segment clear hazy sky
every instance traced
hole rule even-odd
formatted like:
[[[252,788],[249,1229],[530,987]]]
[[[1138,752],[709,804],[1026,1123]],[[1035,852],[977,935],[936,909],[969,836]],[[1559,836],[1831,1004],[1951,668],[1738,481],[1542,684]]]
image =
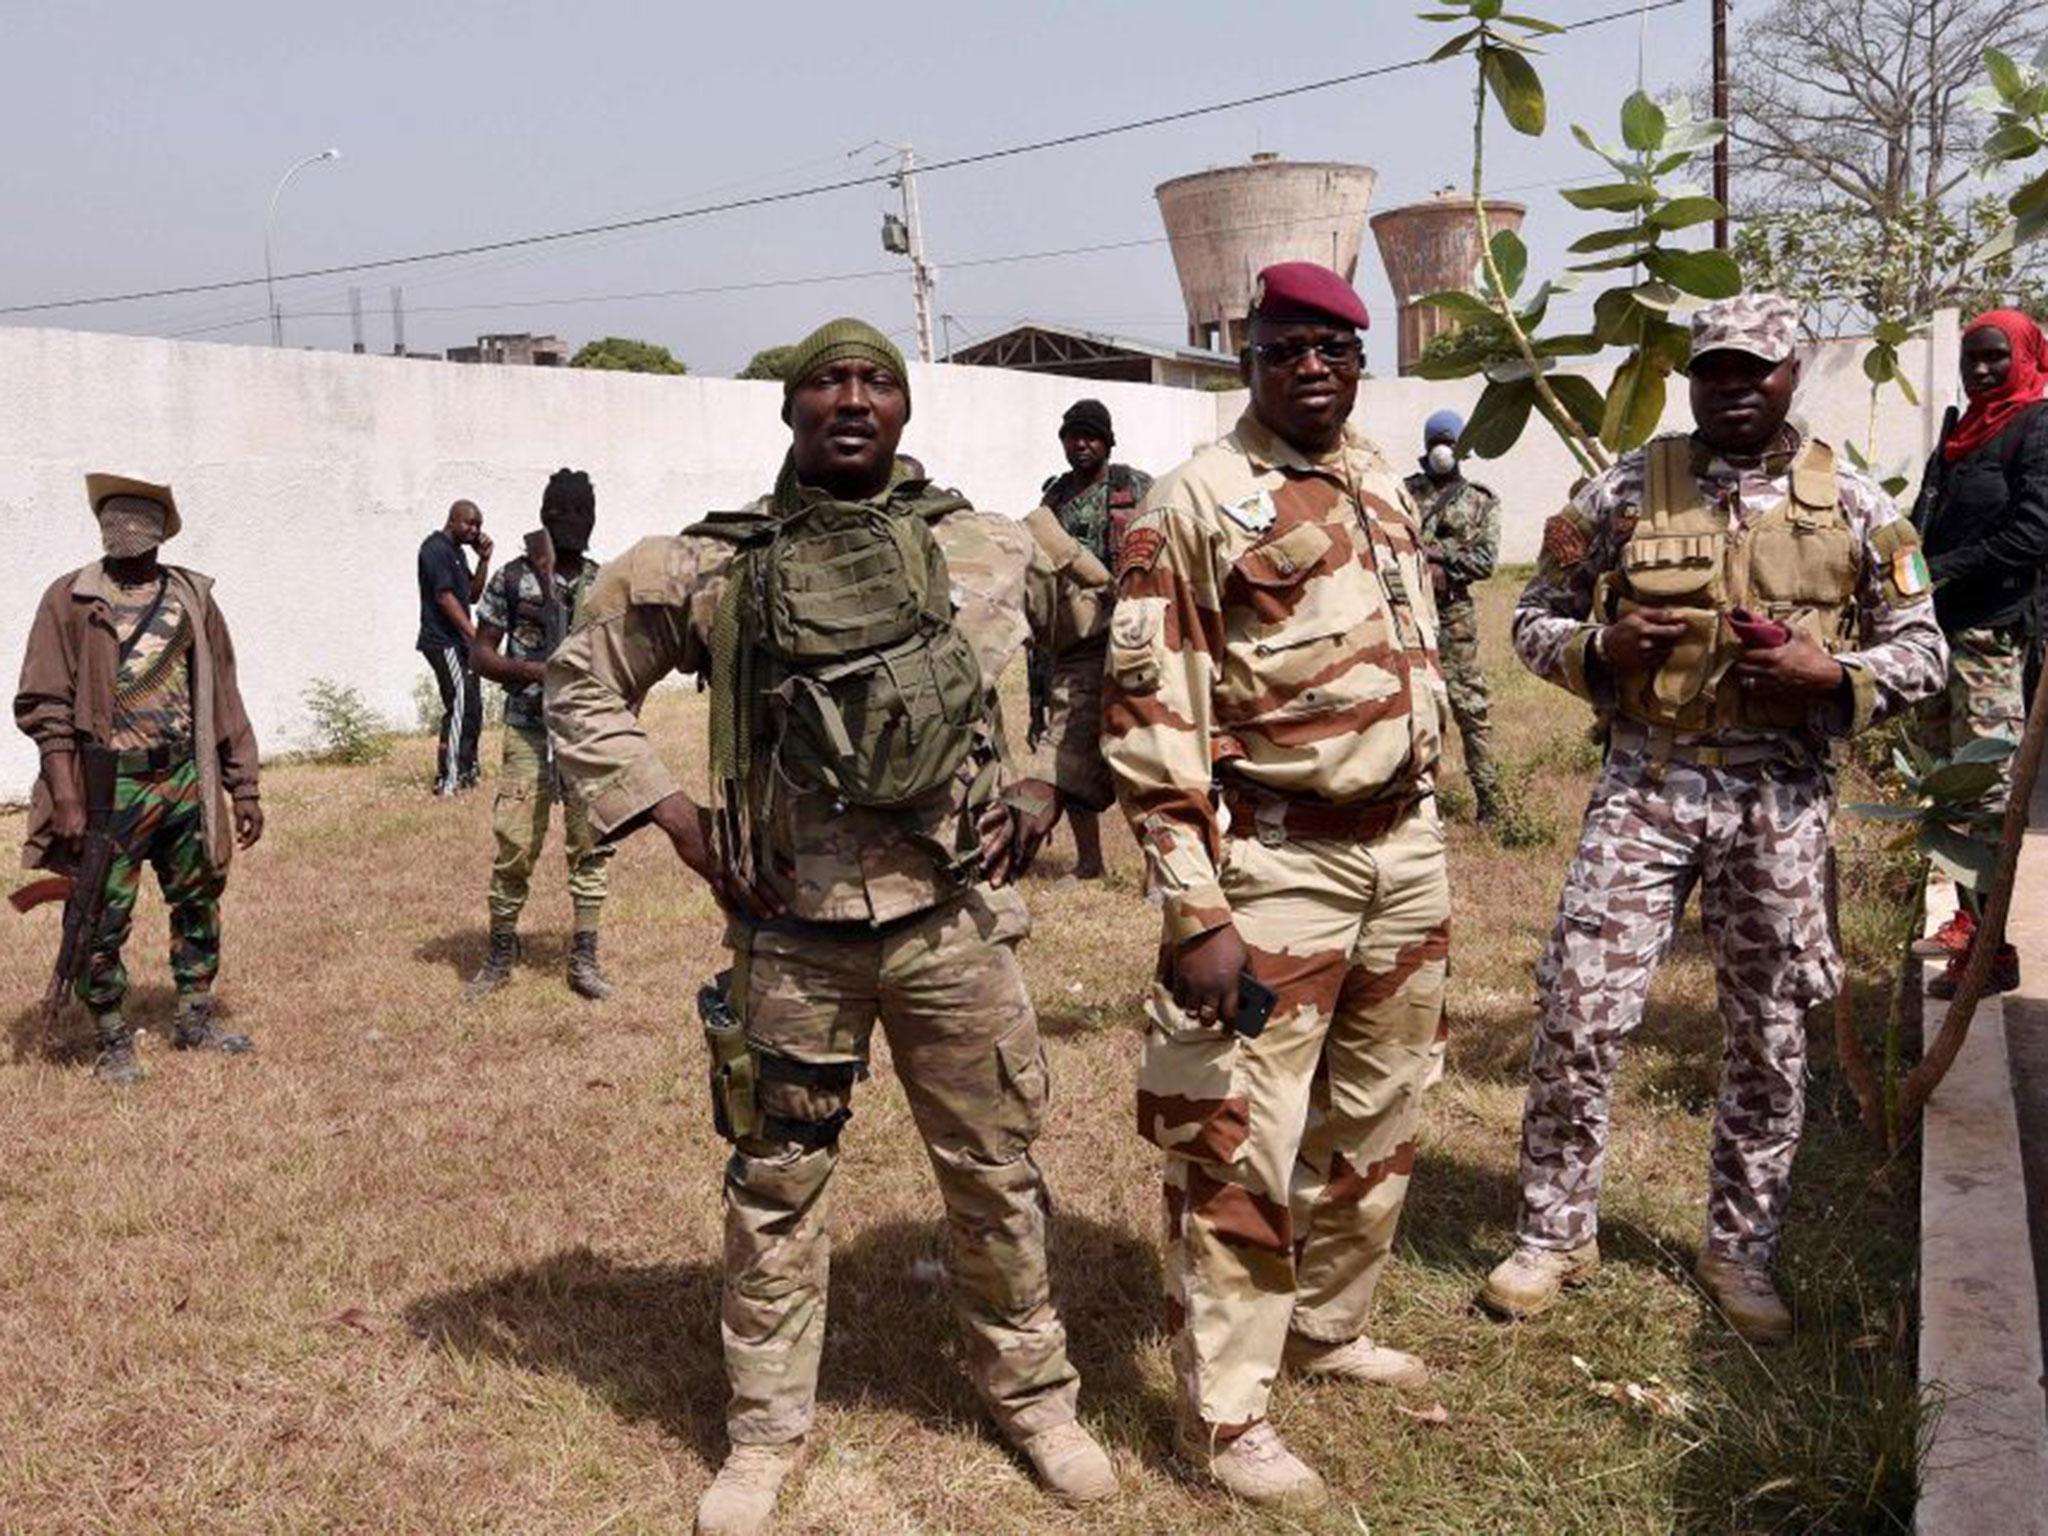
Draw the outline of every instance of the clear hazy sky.
[[[296,158],[333,144],[344,158],[303,171],[279,204],[275,251],[279,271],[487,240],[836,179],[867,168],[883,151],[848,152],[877,140],[914,143],[921,158],[944,158],[1329,76],[1424,53],[1446,34],[1389,0],[1059,5],[580,3],[301,3],[0,0],[9,89],[0,95],[1,304],[261,274],[264,210],[276,179]],[[1182,336],[1181,302],[1152,190],[1160,180],[1271,150],[1290,158],[1364,161],[1381,172],[1375,210],[1422,196],[1469,173],[1470,66],[1464,62],[921,179],[927,241],[957,341],[1030,316],[1168,340]],[[879,218],[896,194],[880,186],[523,253],[287,285],[288,342],[345,349],[348,284],[362,287],[370,349],[389,349],[388,288],[405,286],[408,344],[437,350],[491,330],[639,336],[668,345],[696,371],[719,373],[839,312],[860,313],[907,339],[912,318],[907,271],[879,249]],[[1552,129],[1541,142],[1517,139],[1494,116],[1489,177],[1531,203],[1530,238],[1540,266],[1583,228],[1546,183],[1590,178],[1599,168],[1567,132],[1579,120],[1611,140],[1620,100],[1637,79],[1639,26],[1634,18],[1557,39],[1545,61]],[[10,321],[259,343],[267,338],[261,287],[222,295],[131,303]],[[1699,79],[1707,56],[1708,0],[1647,17],[1646,83],[1663,93]],[[1391,296],[1368,237],[1358,279],[1374,315],[1372,366],[1391,371]],[[889,276],[717,295],[604,297],[895,268]],[[1104,254],[954,269],[956,261],[1144,238],[1160,243]],[[1561,22],[1622,8],[1628,0],[1531,0]]]

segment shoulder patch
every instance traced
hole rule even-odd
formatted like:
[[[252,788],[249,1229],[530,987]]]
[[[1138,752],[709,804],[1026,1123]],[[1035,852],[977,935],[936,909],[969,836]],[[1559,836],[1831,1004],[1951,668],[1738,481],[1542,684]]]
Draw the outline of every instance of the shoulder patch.
[[[1150,571],[1156,563],[1165,541],[1164,533],[1156,524],[1148,523],[1130,528],[1125,535],[1121,545],[1117,574],[1120,578],[1134,571]]]
[[[1543,566],[1553,570],[1570,570],[1583,563],[1590,552],[1590,539],[1583,515],[1574,507],[1568,507],[1549,518],[1545,523],[1541,550]]]

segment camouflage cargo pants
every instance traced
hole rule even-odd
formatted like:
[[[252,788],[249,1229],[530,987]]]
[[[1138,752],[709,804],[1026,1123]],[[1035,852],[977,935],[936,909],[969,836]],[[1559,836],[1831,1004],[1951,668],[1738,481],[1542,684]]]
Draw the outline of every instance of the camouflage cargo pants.
[[[1827,922],[1824,875],[1832,799],[1819,768],[1787,760],[1743,768],[1709,769],[1672,761],[1656,783],[1639,752],[1616,751],[1596,784],[1548,948],[1537,966],[1542,1011],[1534,1036],[1523,1130],[1521,1241],[1541,1248],[1568,1249],[1594,1237],[1608,1132],[1610,1090],[1622,1043],[1641,1021],[1647,989],[1696,884],[1726,1038],[1710,1162],[1706,1247],[1747,1264],[1773,1260],[1804,1110],[1805,1014],[1838,987],[1842,967]]]
[[[1031,773],[1052,783],[1080,809],[1099,813],[1115,805],[1114,783],[1101,747],[1102,697],[1107,645],[1090,643],[1053,660],[1048,695],[1047,727],[1032,758]]]
[[[1479,625],[1476,605],[1469,596],[1455,596],[1442,607],[1439,620],[1439,654],[1452,712],[1461,737],[1467,774],[1482,811],[1493,806],[1498,787],[1498,768],[1493,754],[1489,690],[1479,652]]]
[[[1342,1343],[1362,1335],[1407,1192],[1421,1095],[1441,1072],[1450,904],[1442,824],[1427,803],[1370,844],[1230,838],[1221,879],[1254,972],[1280,999],[1263,1034],[1252,1041],[1190,1020],[1163,985],[1155,985],[1137,1090],[1140,1132],[1166,1152],[1167,1321],[1184,1401],[1209,1426],[1234,1429],[1262,1418],[1290,1327],[1310,1339]]]
[[[979,888],[880,938],[840,939],[734,926],[733,1002],[757,1051],[812,1065],[865,1066],[872,1026],[878,1017],[948,1213],[953,1301],[966,1335],[969,1372],[998,1426],[1015,1439],[1073,1420],[1079,1384],[1051,1292],[1046,1258],[1050,1202],[1030,1149],[1041,1128],[1050,1088],[1042,1046],[1015,949],[1030,927],[1021,896]],[[822,1146],[772,1138],[740,1140],[727,1166],[723,1331],[731,1396],[727,1426],[733,1444],[784,1443],[804,1435],[811,1424],[825,1326],[829,1261],[829,1191],[838,1153],[835,1135]],[[762,1110],[806,1125],[829,1124],[850,1098],[851,1071],[840,1086],[798,1083],[768,1072],[758,1089]]]
[[[1970,629],[1949,636],[1950,663],[1946,690],[1920,705],[1915,722],[1916,735],[1927,751],[1945,758],[1974,740],[1995,737],[2017,744],[2023,732],[2026,700],[2023,684],[2029,643],[2022,627],[1998,629]],[[2002,810],[2010,793],[2011,763],[2009,757],[2001,767],[2000,782],[1986,804]]]
[[[598,846],[583,805],[563,794],[544,730],[507,725],[504,730],[503,758],[493,809],[493,828],[496,850],[487,905],[493,928],[514,926],[528,898],[531,879],[545,845],[552,808],[559,802],[563,812],[564,841],[576,930],[597,930],[608,888],[608,869],[614,850],[610,845]]]
[[[179,994],[208,992],[218,971],[220,954],[219,900],[225,886],[224,874],[212,868],[205,853],[201,791],[197,763],[190,759],[158,774],[120,775],[116,786],[112,825],[115,854],[108,873],[104,911],[75,991],[95,1013],[118,1008],[130,983],[120,954],[130,934],[144,862],[153,867],[170,916],[170,966]]]

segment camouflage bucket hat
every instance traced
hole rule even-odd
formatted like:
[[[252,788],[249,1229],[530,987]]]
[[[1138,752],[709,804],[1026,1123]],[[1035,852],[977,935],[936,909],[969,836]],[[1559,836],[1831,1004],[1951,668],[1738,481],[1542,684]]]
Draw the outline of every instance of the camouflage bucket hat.
[[[1800,311],[1796,301],[1771,293],[1746,293],[1705,305],[1694,314],[1691,325],[1691,360],[1716,351],[1737,351],[1774,363],[1782,362],[1797,351]]]

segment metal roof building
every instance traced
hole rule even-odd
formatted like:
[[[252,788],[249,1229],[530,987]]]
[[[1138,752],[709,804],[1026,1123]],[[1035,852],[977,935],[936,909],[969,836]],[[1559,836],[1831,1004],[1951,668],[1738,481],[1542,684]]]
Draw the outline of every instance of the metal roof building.
[[[973,366],[996,367],[1084,379],[1155,384],[1183,388],[1238,387],[1238,360],[1229,354],[1196,347],[1161,343],[1091,332],[1057,324],[1025,320],[1005,332],[954,348],[942,361]]]

